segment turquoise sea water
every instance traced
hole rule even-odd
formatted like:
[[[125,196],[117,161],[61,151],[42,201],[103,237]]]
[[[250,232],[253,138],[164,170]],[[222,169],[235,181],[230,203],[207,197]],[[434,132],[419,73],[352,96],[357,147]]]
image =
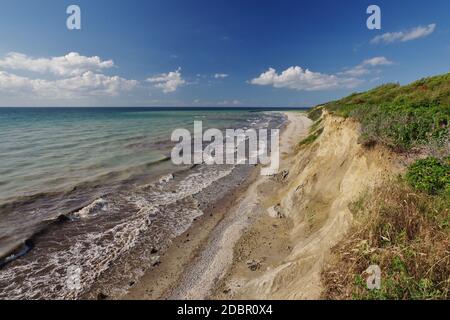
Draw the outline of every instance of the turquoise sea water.
[[[210,111],[155,111],[151,109],[131,108],[36,108],[20,109],[0,108],[0,204],[21,196],[53,191],[69,189],[83,182],[93,180],[113,172],[125,174],[121,178],[145,165],[164,159],[169,153],[171,132],[176,128],[186,128],[192,130],[193,120],[203,120],[208,127],[222,128],[242,125],[249,119],[256,118],[254,114],[247,111],[214,110]]]
[[[154,247],[160,255],[170,246],[171,240],[188,230],[193,221],[203,214],[209,203],[240,184],[253,167],[248,165],[204,165],[176,167],[168,157],[175,142],[170,141],[172,130],[183,127],[192,132],[194,121],[202,119],[204,128],[279,128],[285,120],[281,114],[247,110],[226,109],[202,110],[135,108],[0,108],[0,299],[50,299],[96,297],[97,289],[119,298],[125,291],[129,283],[137,281],[155,257]],[[68,285],[67,280],[74,271],[80,270],[80,286],[75,288]]]

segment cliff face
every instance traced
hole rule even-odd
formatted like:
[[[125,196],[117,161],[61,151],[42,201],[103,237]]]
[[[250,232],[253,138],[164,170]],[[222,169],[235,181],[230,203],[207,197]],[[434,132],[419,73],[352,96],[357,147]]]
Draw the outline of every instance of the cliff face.
[[[298,150],[285,161],[289,173],[273,202],[279,204],[277,209],[291,223],[287,234],[292,247],[288,254],[276,265],[243,283],[235,294],[235,298],[262,299],[318,299],[322,291],[321,278],[322,269],[332,247],[344,237],[352,221],[352,215],[348,206],[358,199],[362,193],[368,192],[387,178],[401,171],[401,166],[393,165],[394,156],[388,151],[380,147],[368,149],[358,144],[360,126],[356,122],[324,114],[321,124],[321,134],[313,143]]]

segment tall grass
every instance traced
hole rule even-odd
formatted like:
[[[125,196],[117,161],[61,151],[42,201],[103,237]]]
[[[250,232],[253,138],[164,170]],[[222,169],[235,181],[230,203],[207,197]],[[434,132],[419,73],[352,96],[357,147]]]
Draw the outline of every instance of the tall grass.
[[[432,196],[416,191],[404,182],[394,182],[377,189],[373,194],[355,203],[353,210],[358,222],[345,240],[332,250],[336,260],[322,273],[325,286],[324,298],[329,299],[449,299],[450,279],[450,200],[443,195]],[[380,291],[367,289],[365,270],[371,265],[379,265],[382,271]]]

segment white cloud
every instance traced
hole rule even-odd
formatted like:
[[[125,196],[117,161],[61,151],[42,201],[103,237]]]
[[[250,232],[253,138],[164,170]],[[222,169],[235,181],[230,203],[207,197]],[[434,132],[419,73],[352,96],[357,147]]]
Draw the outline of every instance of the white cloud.
[[[406,31],[384,33],[384,34],[374,37],[371,41],[372,44],[387,43],[391,43],[399,41],[404,42],[415,40],[421,38],[427,37],[434,32],[436,28],[436,24],[434,23],[427,26],[419,26]]]
[[[130,91],[138,85],[137,80],[129,80],[116,76],[108,76],[101,74],[96,74],[90,71],[83,74],[68,78],[52,80],[38,79],[33,79],[12,74],[4,71],[0,71],[0,90],[11,94],[15,94],[21,96],[40,98],[55,99],[73,99],[97,96],[116,96],[125,91]]]
[[[226,78],[230,75],[227,74],[221,73],[216,73],[214,76],[215,79],[221,79]]]
[[[355,78],[342,78],[335,75],[331,75],[314,72],[307,69],[303,69],[299,66],[295,66],[287,69],[280,74],[277,74],[276,70],[272,68],[262,74],[257,78],[250,81],[251,84],[264,86],[267,85],[271,85],[277,88],[287,88],[297,90],[314,91],[332,89],[344,87],[349,88],[357,86],[360,82],[360,80]]]
[[[380,57],[376,57],[369,59],[363,61],[362,65],[367,66],[373,66],[371,67],[379,66],[383,66],[392,65],[393,63],[393,62],[382,56],[378,56]]]
[[[135,80],[130,80],[117,76],[111,76],[102,74],[97,72],[103,69],[113,68],[114,64],[112,60],[103,61],[97,56],[91,57],[81,56],[79,53],[73,52],[64,56],[47,58],[31,58],[24,54],[18,53],[10,53],[0,60],[0,92],[7,94],[9,98],[16,97],[21,97],[29,101],[33,99],[46,99],[50,100],[65,99],[77,99],[91,97],[99,97],[118,96],[121,92],[133,90],[139,83]],[[27,76],[11,73],[16,70],[24,71],[28,74]],[[31,77],[28,73],[39,73],[44,77]]]
[[[375,67],[387,66],[394,63],[383,57],[376,57],[365,60],[358,65],[343,72],[335,74],[325,74],[304,69],[298,66],[291,67],[278,74],[276,70],[272,68],[262,74],[258,77],[250,81],[251,84],[265,86],[270,85],[276,88],[286,88],[296,90],[313,91],[348,88],[353,88],[359,85],[365,81],[360,77],[372,73]]]
[[[182,86],[186,84],[186,81],[182,78],[181,71],[180,67],[178,70],[172,72],[160,74],[153,77],[147,79],[148,82],[153,83],[156,88],[162,89],[164,93],[168,93],[175,92],[178,88],[178,87]]]
[[[360,77],[371,73],[373,70],[372,68],[376,67],[392,65],[394,63],[386,58],[381,56],[365,60],[360,64],[343,72],[338,73],[338,75],[345,76],[356,77]]]
[[[59,76],[77,76],[89,71],[95,72],[100,70],[112,68],[115,63],[111,60],[102,61],[98,56],[87,57],[75,52],[72,52],[64,56],[47,58],[33,58],[21,53],[12,52],[8,54],[2,59],[0,59],[0,68],[11,70],[19,70],[35,72],[44,74],[49,73]]]

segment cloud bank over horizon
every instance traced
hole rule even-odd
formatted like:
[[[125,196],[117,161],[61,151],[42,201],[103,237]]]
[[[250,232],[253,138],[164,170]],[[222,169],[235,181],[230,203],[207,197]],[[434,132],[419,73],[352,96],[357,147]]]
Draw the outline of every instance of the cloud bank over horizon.
[[[138,88],[145,89],[138,80],[124,78],[117,75],[108,75],[104,73],[117,67],[113,60],[104,60],[98,56],[84,56],[77,52],[71,52],[63,56],[43,57],[35,58],[23,53],[11,52],[0,58],[0,93],[7,94],[8,100],[23,99],[42,101],[76,101],[118,97],[125,93],[129,93]],[[159,74],[145,80],[155,88],[166,94],[175,92],[179,88],[187,83],[182,77],[181,68],[171,72]],[[220,74],[217,78],[225,78],[225,74]]]
[[[102,60],[98,56],[88,57],[75,52],[68,53],[67,55],[47,58],[33,58],[21,53],[13,52],[0,59],[0,91],[5,92],[11,96],[53,100],[60,99],[80,99],[88,97],[117,96],[121,93],[132,90],[140,83],[135,80],[130,80],[117,76],[106,75],[100,72],[106,69],[110,69],[115,66],[112,60]]]

